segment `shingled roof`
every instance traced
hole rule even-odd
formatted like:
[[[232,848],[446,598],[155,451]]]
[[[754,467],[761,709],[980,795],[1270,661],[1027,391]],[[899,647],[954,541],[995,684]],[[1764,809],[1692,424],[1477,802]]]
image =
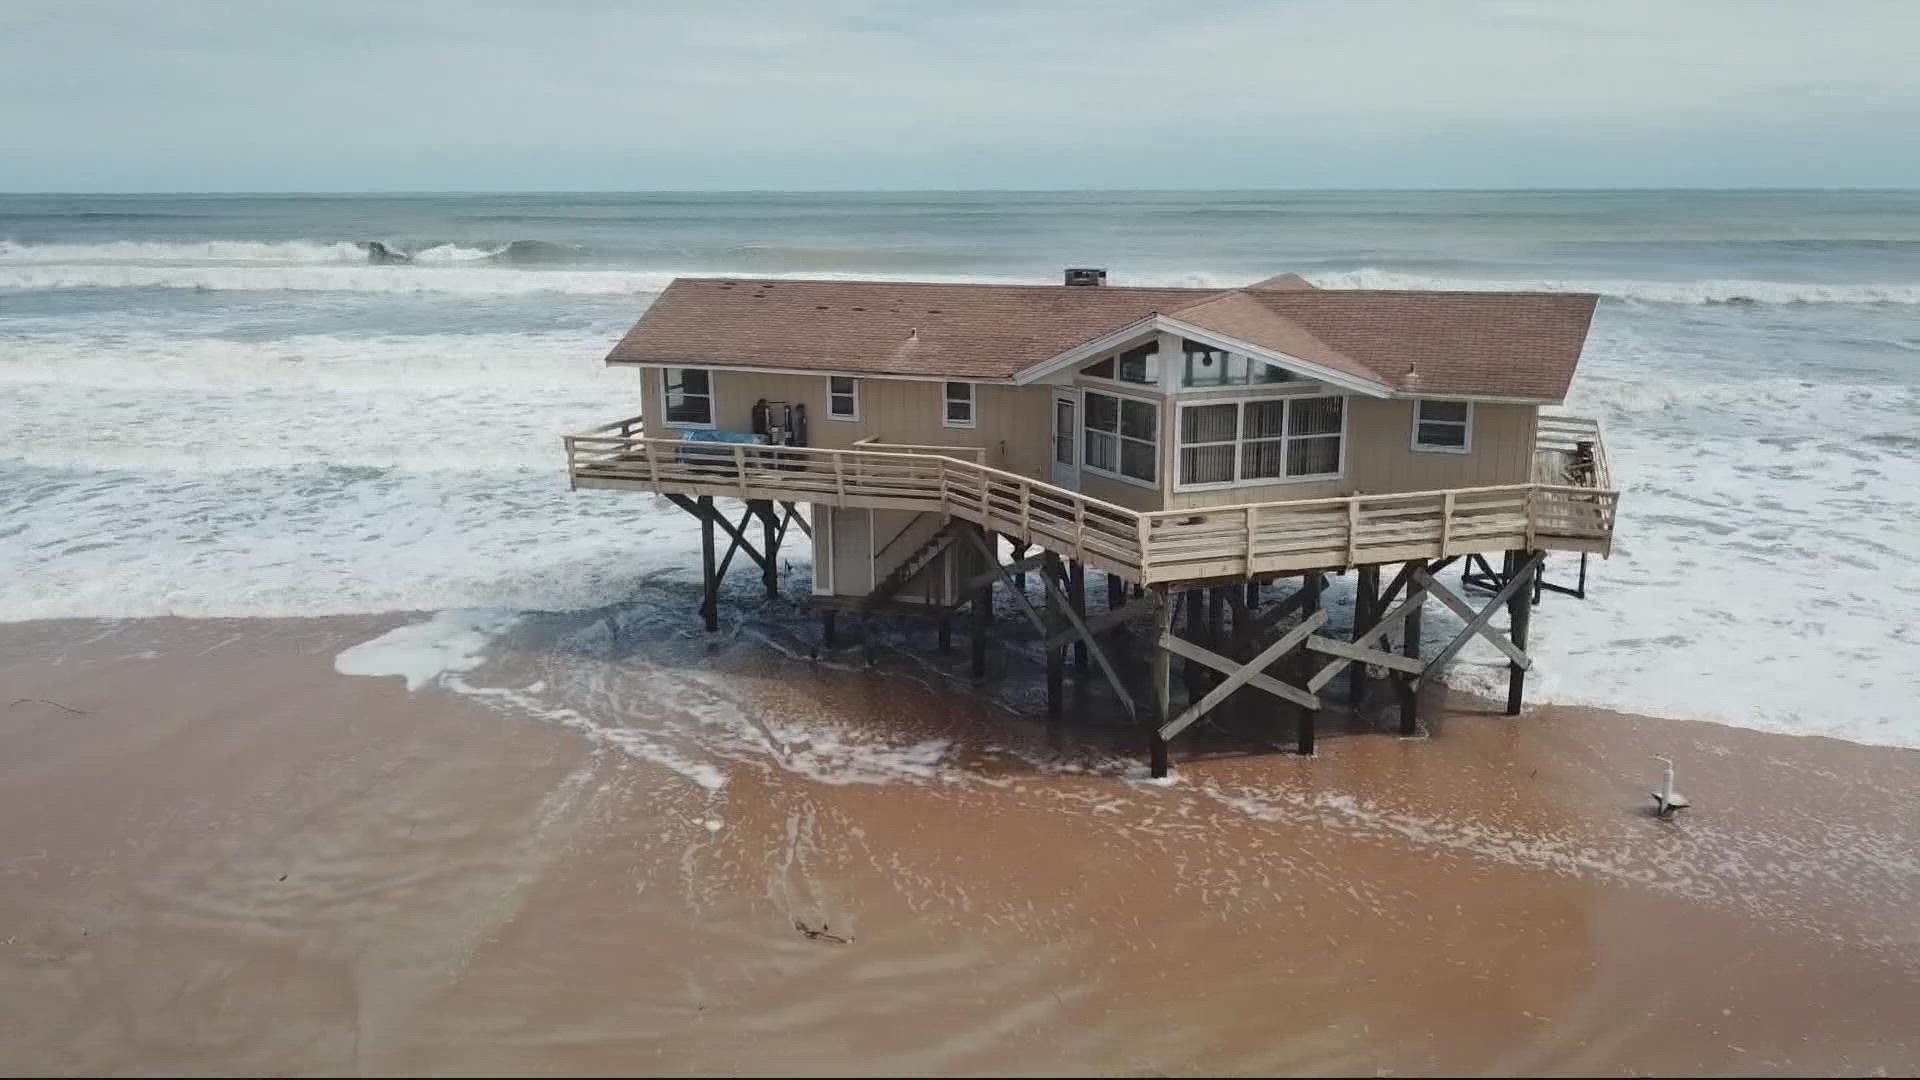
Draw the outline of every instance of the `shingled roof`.
[[[1095,340],[1158,316],[1310,362],[1380,387],[1383,392],[1560,401],[1565,397],[1597,299],[1593,294],[1319,289],[1289,274],[1240,289],[1149,288],[721,278],[676,278],[609,354],[607,363],[663,365],[1003,381]]]

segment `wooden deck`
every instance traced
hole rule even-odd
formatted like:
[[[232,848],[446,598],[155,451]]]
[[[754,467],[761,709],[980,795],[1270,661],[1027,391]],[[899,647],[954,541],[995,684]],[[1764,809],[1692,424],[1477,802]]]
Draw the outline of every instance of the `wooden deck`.
[[[1141,513],[928,447],[829,449],[718,444],[643,437],[638,417],[564,438],[573,487],[910,510],[959,518],[1145,585],[1208,582],[1507,550],[1610,552],[1618,496],[1597,422],[1574,418],[1541,416],[1533,483]]]

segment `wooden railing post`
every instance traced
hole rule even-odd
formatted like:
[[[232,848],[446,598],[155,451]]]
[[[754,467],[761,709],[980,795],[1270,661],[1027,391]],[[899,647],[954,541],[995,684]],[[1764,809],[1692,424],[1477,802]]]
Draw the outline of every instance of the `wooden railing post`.
[[[836,505],[844,505],[846,496],[843,463],[844,456],[841,452],[833,451],[832,456],[836,496]]]
[[[745,452],[746,448],[744,444],[735,443],[733,455],[740,495],[744,501],[747,497],[746,467]]]
[[[1251,504],[1246,507],[1245,514],[1246,547],[1245,560],[1245,576],[1250,580],[1254,575],[1258,505]]]
[[[1138,558],[1140,575],[1137,583],[1144,587],[1150,580],[1150,544],[1151,518],[1145,513],[1137,515],[1137,529]],[[1172,600],[1163,600],[1163,603],[1170,604]]]
[[[1528,485],[1524,501],[1525,531],[1525,551],[1530,552],[1536,550],[1535,539],[1535,506],[1538,495],[1538,485]]]
[[[1083,500],[1076,498],[1074,502],[1075,512],[1075,529],[1074,556],[1077,561],[1085,562],[1085,515],[1086,505]]]
[[[1032,536],[1031,517],[1031,485],[1023,480],[1020,486],[1019,497],[1020,518],[1019,524],[1022,541],[1030,541]]]
[[[1346,566],[1358,565],[1357,550],[1359,543],[1360,515],[1359,496],[1353,496],[1348,499],[1348,529],[1346,559]]]
[[[1447,491],[1443,496],[1439,557],[1444,558],[1449,554],[1452,520],[1455,507],[1455,495],[1453,491]]]
[[[659,486],[659,466],[655,451],[655,444],[653,440],[643,439],[642,445],[648,468],[649,480],[657,492]]]

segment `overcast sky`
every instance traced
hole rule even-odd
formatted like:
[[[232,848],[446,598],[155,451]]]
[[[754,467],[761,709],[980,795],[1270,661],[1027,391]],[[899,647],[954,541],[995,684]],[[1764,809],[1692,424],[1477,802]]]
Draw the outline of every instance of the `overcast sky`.
[[[256,2],[4,0],[0,19],[0,190],[354,190],[1731,186],[1910,186],[1920,183],[1920,2],[1498,2],[1145,2],[738,3],[418,3],[399,0]]]

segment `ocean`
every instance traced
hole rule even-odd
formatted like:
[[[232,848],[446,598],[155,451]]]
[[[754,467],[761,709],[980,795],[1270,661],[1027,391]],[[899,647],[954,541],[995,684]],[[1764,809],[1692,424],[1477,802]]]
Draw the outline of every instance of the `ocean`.
[[[635,375],[602,368],[602,355],[674,275],[711,273],[1053,282],[1064,265],[1106,266],[1113,284],[1226,285],[1291,269],[1326,287],[1588,289],[1605,295],[1567,410],[1604,420],[1624,494],[1615,556],[1592,566],[1588,600],[1550,599],[1533,625],[1539,660],[1532,698],[1920,748],[1920,300],[1920,192],[1636,192],[1282,193],[530,194],[362,196],[0,195],[0,621],[437,612],[414,653],[453,662],[525,614],[658,608],[663,624],[695,623],[689,519],[648,499],[567,491],[559,435],[638,412]],[[705,785],[719,776],[686,745],[672,747],[684,774]],[[1499,666],[1470,652],[1458,677],[1492,685]],[[407,265],[371,265],[368,243],[410,254]],[[918,768],[927,748],[904,747],[881,766]]]

